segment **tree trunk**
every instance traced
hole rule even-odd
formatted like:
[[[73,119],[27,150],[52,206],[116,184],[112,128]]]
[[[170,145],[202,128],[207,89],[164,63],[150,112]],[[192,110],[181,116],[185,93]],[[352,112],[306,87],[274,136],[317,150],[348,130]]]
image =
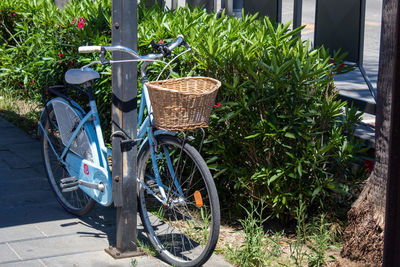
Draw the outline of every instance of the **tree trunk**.
[[[390,121],[391,117],[392,89],[395,73],[395,56],[397,41],[397,28],[398,0],[384,0],[383,7],[381,36],[380,57],[378,81],[378,93],[375,132],[376,147],[375,158],[375,167],[364,188],[361,194],[348,213],[349,224],[344,233],[344,240],[342,256],[358,261],[363,261],[370,266],[381,266],[383,257],[384,226],[385,218],[386,188],[388,173],[389,153]]]

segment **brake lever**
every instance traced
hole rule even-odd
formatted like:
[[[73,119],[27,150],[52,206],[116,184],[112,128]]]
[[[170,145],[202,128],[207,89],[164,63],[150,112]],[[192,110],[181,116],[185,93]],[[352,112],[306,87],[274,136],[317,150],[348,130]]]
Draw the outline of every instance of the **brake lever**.
[[[150,43],[153,48],[154,50],[155,48],[158,52],[162,53],[165,58],[169,57],[171,55],[171,51],[169,50],[167,45],[163,43],[155,43],[154,39],[153,41],[152,39],[151,43]]]
[[[193,56],[194,56],[194,53],[191,47],[187,44],[185,40],[183,40],[181,44],[182,45],[189,51],[190,51]]]

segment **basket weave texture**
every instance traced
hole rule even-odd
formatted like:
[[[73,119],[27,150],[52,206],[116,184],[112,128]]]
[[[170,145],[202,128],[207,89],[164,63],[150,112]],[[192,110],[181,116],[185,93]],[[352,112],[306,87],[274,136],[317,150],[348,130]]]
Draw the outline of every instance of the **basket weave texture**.
[[[187,77],[185,78],[174,79],[159,81],[154,81],[146,83],[153,109],[154,123],[157,128],[173,131],[193,130],[194,129],[207,127],[209,118],[218,90],[221,85],[220,81],[206,77]]]

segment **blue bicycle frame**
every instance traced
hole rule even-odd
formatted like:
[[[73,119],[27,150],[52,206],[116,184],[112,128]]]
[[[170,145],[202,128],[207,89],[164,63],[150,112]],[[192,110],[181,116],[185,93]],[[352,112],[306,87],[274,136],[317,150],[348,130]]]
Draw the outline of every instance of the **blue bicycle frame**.
[[[46,105],[51,106],[53,101],[63,101],[74,109],[80,118],[80,121],[66,145],[61,155],[57,154],[47,135],[41,122],[46,108],[42,113],[39,127],[44,134],[59,162],[63,164],[70,174],[78,179],[79,187],[97,202],[108,207],[112,202],[112,184],[111,173],[107,159],[107,155],[111,155],[111,151],[106,148],[104,142],[97,109],[95,101],[91,98],[89,102],[90,111],[86,114],[80,106],[72,101],[67,101],[60,97],[50,100]],[[155,194],[148,186],[138,179],[138,183],[142,186],[157,199],[165,205],[168,200],[165,191],[168,187],[163,184],[158,170],[157,157],[154,147],[154,140],[157,135],[162,134],[175,135],[174,133],[160,130],[153,131],[153,115],[151,103],[145,82],[142,83],[143,87],[138,116],[137,135],[140,142],[139,153],[147,142],[149,143],[153,168],[155,177],[147,177],[157,183],[161,197]],[[104,55],[105,51],[117,51],[129,53],[140,61],[145,61],[141,69],[143,81],[147,81],[146,72],[146,68],[150,65],[152,61],[165,56],[164,54],[151,54],[144,56],[140,56],[134,51],[126,47],[120,46],[109,46],[105,47],[97,46],[85,46],[78,49],[81,52],[87,53],[94,52],[100,52],[100,57],[101,61],[95,61],[83,67],[82,69],[96,63],[105,64],[118,62],[105,60]],[[82,129],[83,129],[88,137],[93,156],[93,162],[82,158],[71,151],[71,146],[77,136]],[[169,172],[177,191],[172,193],[181,199],[183,196],[183,192],[175,175],[170,154],[166,146],[163,146],[163,151]],[[182,36],[178,36],[176,40],[167,47],[170,51],[182,44],[184,41]],[[147,106],[147,116],[144,118],[145,108]],[[190,47],[184,44],[186,48],[190,51]]]
[[[99,190],[79,185],[81,189],[101,205],[108,206],[112,203],[112,183],[110,167],[108,166],[107,155],[111,156],[111,150],[107,149],[105,145],[97,109],[94,99],[89,101],[90,110],[87,114],[81,109],[77,103],[73,102],[73,106],[80,118],[80,121],[62,152],[61,155],[58,155],[45,131],[42,122],[40,118],[39,126],[48,141],[52,150],[59,162],[63,164],[72,176],[78,177],[78,180],[82,180],[91,183],[102,183],[104,186],[104,192],[99,192]],[[140,153],[147,140],[149,143],[153,169],[155,177],[147,177],[158,185],[158,191],[161,195],[161,198],[153,192],[145,183],[138,179],[137,182],[158,200],[164,204],[168,201],[165,191],[168,187],[163,184],[158,170],[157,157],[159,157],[154,150],[154,138],[159,134],[175,135],[175,133],[162,130],[157,130],[153,132],[153,121],[152,108],[146,85],[143,82],[143,86],[139,109],[137,131],[138,140],[141,140],[139,148]],[[93,162],[81,158],[70,150],[72,143],[78,135],[83,128],[89,139],[91,149],[93,153]],[[168,149],[164,146],[163,151],[166,163],[170,174],[173,179],[174,185],[178,192],[171,191],[178,197],[183,198],[183,193],[180,185],[176,177]],[[65,100],[59,97],[50,101],[46,104],[49,108],[54,101],[63,101],[67,105],[71,105]],[[144,116],[145,108],[147,108],[147,116]],[[45,109],[41,116],[43,117]]]

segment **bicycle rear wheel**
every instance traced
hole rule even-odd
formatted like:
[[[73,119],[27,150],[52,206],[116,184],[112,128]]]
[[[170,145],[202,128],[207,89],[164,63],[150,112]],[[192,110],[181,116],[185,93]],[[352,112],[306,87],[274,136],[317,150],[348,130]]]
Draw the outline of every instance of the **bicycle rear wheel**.
[[[45,132],[41,134],[41,139],[42,157],[48,180],[57,200],[65,210],[74,215],[81,216],[89,212],[93,207],[96,202],[79,188],[69,192],[62,192],[62,188],[60,187],[61,179],[71,177],[71,175],[65,167],[58,159],[51,147],[52,146],[59,157],[65,148],[65,146],[62,141],[60,129],[53,106],[54,105],[48,105],[41,122]],[[72,118],[79,117],[74,109],[65,103],[63,103],[64,107],[63,114],[67,118]],[[51,145],[49,142],[50,139]]]
[[[218,239],[220,223],[220,212],[217,191],[210,172],[205,162],[196,149],[187,143],[183,144],[179,138],[173,136],[163,135],[157,137],[157,160],[158,170],[167,200],[165,204],[161,203],[156,197],[161,198],[161,193],[157,185],[153,168],[149,144],[145,144],[138,158],[138,176],[140,180],[139,187],[139,210],[142,222],[148,234],[151,243],[163,259],[172,265],[183,266],[196,266],[201,265],[208,260],[215,248]],[[171,158],[169,167],[167,157]],[[174,182],[173,176],[175,176],[177,182]]]

